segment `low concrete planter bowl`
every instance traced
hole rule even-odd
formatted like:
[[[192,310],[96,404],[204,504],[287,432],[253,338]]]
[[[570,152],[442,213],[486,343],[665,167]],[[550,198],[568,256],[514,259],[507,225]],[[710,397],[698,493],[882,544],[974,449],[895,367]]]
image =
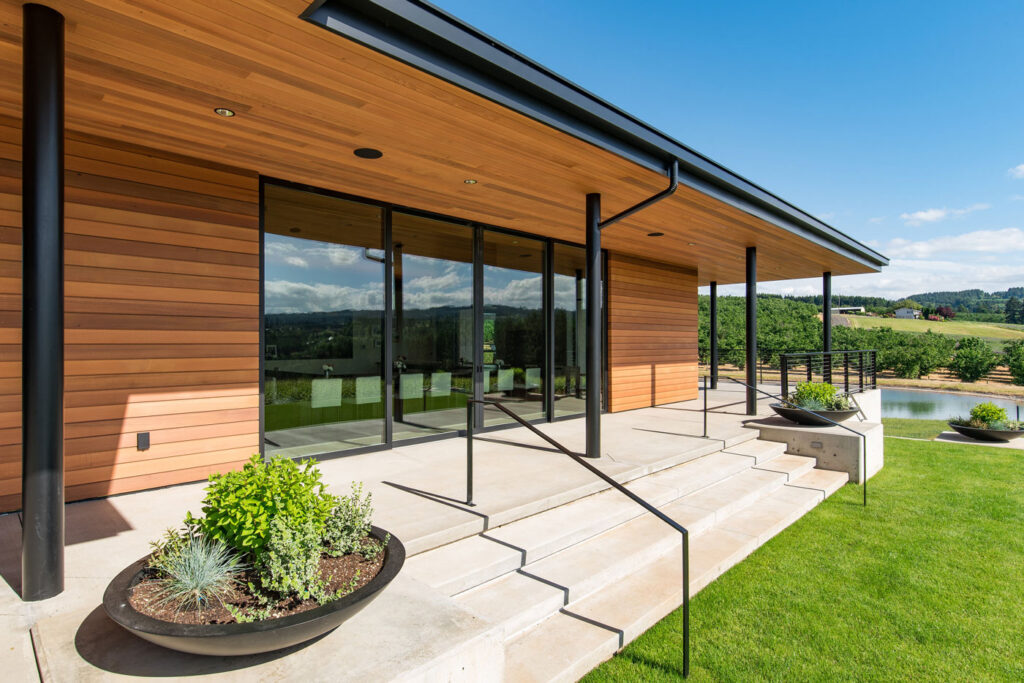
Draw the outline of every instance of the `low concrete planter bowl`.
[[[134,609],[129,602],[130,592],[142,578],[149,556],[130,565],[113,579],[104,593],[103,607],[111,619],[138,637],[173,650],[201,655],[224,656],[247,655],[273,651],[299,644],[329,632],[371,603],[399,572],[405,561],[405,548],[393,535],[388,542],[381,570],[369,583],[342,598],[312,610],[279,618],[250,623],[239,623],[208,625],[177,624],[155,619]],[[387,531],[372,526],[371,535],[382,542],[387,536]]]
[[[858,409],[836,410],[818,410],[810,412],[800,409],[787,406],[780,403],[775,403],[770,406],[777,414],[797,424],[812,426],[831,426],[830,419],[834,422],[841,422],[851,417],[857,413]]]
[[[995,442],[1006,442],[1024,436],[1024,430],[1001,430],[973,427],[949,423],[950,427],[960,434],[969,438],[982,441]]]

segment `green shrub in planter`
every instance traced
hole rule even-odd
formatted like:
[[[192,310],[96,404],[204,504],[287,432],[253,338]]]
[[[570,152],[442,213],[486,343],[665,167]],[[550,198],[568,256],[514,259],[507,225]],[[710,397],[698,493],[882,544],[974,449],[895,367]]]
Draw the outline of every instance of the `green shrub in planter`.
[[[986,402],[975,405],[970,412],[971,419],[982,423],[989,424],[1000,422],[1006,422],[1008,418],[1006,411],[1002,408],[990,402]]]
[[[803,382],[797,385],[796,390],[790,394],[789,401],[798,406],[810,410],[846,410],[850,408],[850,402],[847,396],[838,394],[836,387],[828,383]]]
[[[275,517],[284,516],[292,528],[301,528],[308,520],[316,534],[321,536],[325,533],[327,520],[337,503],[337,498],[326,492],[320,473],[312,459],[301,466],[287,458],[276,458],[264,463],[258,454],[253,456],[241,471],[211,475],[203,505],[204,517],[194,519],[190,512],[186,519],[186,524],[195,524],[208,537],[222,542],[242,553],[251,553],[255,564],[259,564]]]

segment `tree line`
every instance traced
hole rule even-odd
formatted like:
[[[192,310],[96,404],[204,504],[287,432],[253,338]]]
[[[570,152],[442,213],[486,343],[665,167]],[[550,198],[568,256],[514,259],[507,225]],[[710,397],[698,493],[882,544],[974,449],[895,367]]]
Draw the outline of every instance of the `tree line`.
[[[975,382],[1000,365],[1007,365],[1015,383],[1024,385],[1024,340],[1015,340],[1006,344],[1002,354],[998,354],[980,337],[968,337],[957,339],[931,332],[920,333],[900,332],[888,327],[858,328],[833,326],[833,350],[876,349],[878,370],[888,370],[903,378],[919,378],[946,367],[964,382]],[[772,295],[759,295],[758,300],[758,363],[777,369],[780,354],[822,350],[822,322],[819,318],[820,308],[811,303]],[[745,367],[745,298],[725,296],[718,299],[719,334],[719,363]],[[698,350],[701,363],[710,361],[710,298],[702,295],[699,299]]]

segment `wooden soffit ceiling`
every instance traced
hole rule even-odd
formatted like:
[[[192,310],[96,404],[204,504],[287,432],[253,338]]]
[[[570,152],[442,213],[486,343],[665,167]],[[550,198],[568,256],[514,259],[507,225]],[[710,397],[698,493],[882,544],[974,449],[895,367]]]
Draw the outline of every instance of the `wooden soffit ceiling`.
[[[47,3],[66,17],[67,127],[74,131],[186,155],[295,182],[579,243],[584,241],[584,200],[586,193],[601,192],[604,214],[609,216],[666,187],[665,177],[300,19],[306,0],[53,0]],[[610,250],[697,269],[701,282],[743,282],[745,248],[757,246],[759,280],[870,272],[874,269],[690,188],[681,186],[674,196],[603,232],[604,246]],[[22,12],[20,3],[3,0],[0,6],[1,115],[20,117]],[[374,161],[353,156],[354,148],[379,148],[385,156]],[[224,119],[212,111],[219,106],[233,109],[238,115]]]

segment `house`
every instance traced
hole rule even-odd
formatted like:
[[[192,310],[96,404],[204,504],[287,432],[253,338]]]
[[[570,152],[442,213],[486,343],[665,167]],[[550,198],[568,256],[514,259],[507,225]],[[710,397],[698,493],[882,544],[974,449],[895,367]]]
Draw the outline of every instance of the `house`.
[[[899,319],[919,319],[922,314],[920,310],[907,307],[896,308],[894,312],[894,316]]]
[[[243,465],[252,453],[326,459],[454,438],[466,430],[467,398],[501,400],[523,420],[546,423],[575,417],[586,430],[586,455],[599,458],[601,415],[697,398],[697,293],[700,286],[746,283],[749,357],[756,357],[756,283],[820,276],[827,292],[833,275],[877,272],[888,260],[874,250],[443,12],[421,2],[254,0],[239,3],[54,1],[47,5],[2,5],[4,82],[0,107],[0,229],[3,443],[0,447],[0,511],[23,511],[23,596],[35,600],[59,593],[63,584],[63,503],[190,482]],[[501,428],[509,421],[478,409],[468,412],[477,429]],[[746,410],[755,410],[756,363],[747,363]]]

